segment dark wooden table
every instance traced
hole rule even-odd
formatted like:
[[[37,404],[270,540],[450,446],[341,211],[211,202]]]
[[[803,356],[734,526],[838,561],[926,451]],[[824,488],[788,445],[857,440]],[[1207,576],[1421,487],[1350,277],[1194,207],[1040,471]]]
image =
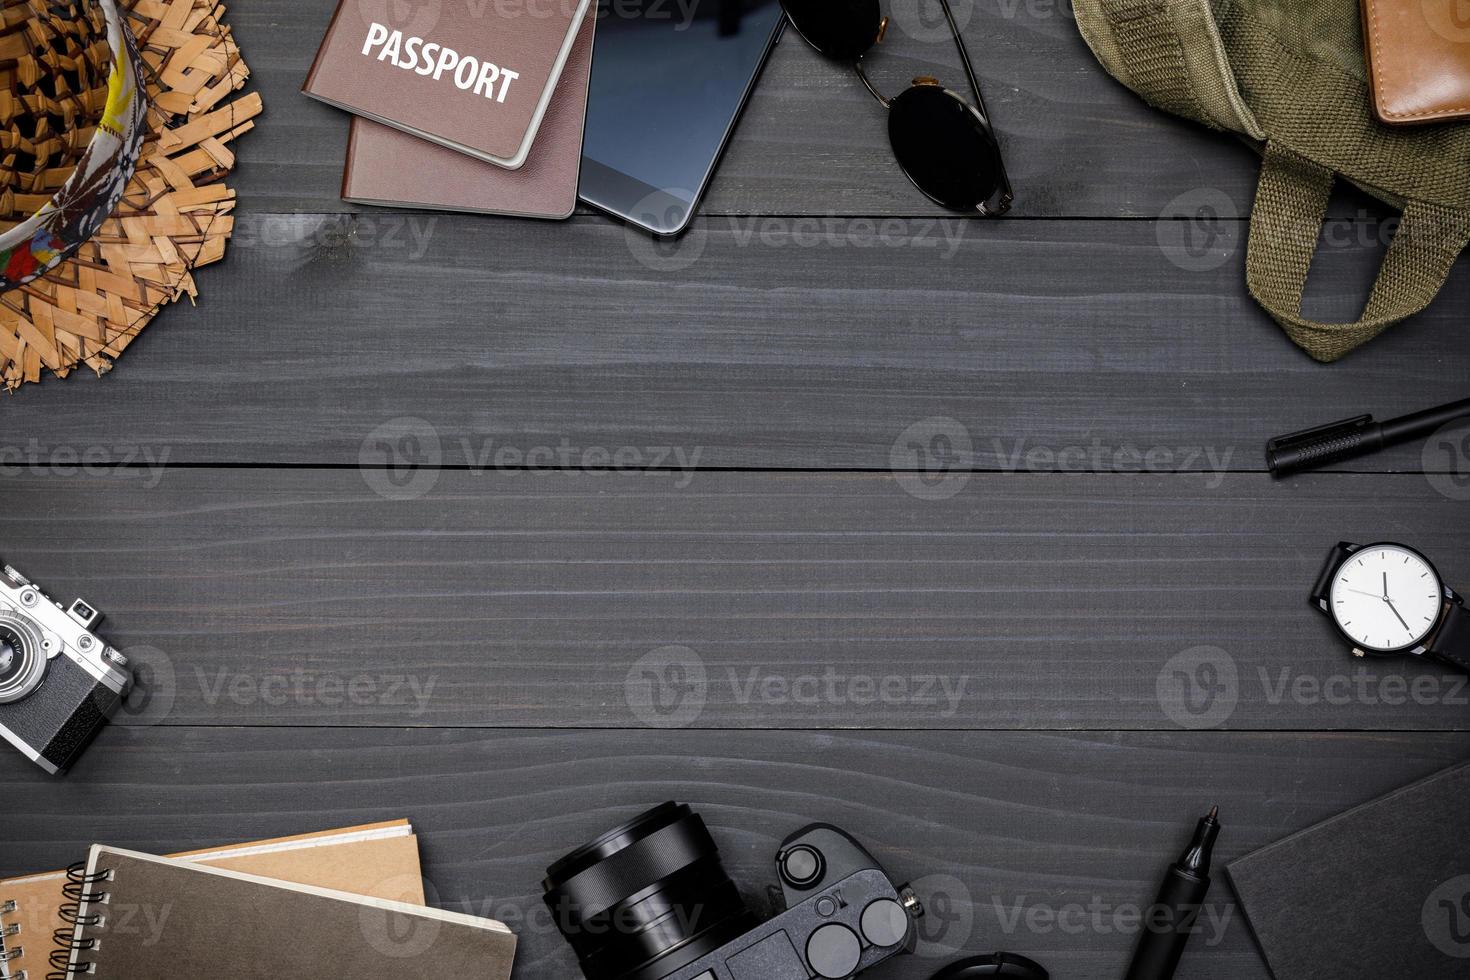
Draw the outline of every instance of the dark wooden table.
[[[135,656],[150,689],[62,781],[45,778],[15,753],[0,754],[1,877],[67,864],[95,840],[159,852],[406,816],[422,833],[424,869],[440,904],[501,917],[523,933],[519,980],[572,977],[574,961],[538,905],[541,870],[567,848],[666,797],[694,802],[712,823],[736,879],[762,892],[776,841],[812,819],[842,823],[930,901],[922,955],[882,971],[896,980],[923,980],[956,951],[1006,948],[1041,958],[1058,978],[1117,978],[1135,938],[1127,922],[1205,807],[1221,805],[1223,859],[1235,857],[1470,755],[1466,690],[1448,675],[1406,688],[1404,667],[1353,662],[1304,594],[1333,542],[1397,538],[1429,550],[1452,585],[1470,586],[1470,458],[1449,438],[1279,483],[1263,472],[1267,436],[1358,412],[1391,415],[1464,396],[1470,364],[1468,263],[1430,311],[1333,367],[1300,354],[1244,294],[1243,248],[1256,164],[1249,148],[1153,112],[1100,72],[1062,3],[958,1],[1019,193],[1014,219],[964,222],[929,208],[891,163],[878,110],[852,77],[789,38],[778,49],[690,236],[657,248],[593,213],[558,224],[352,208],[337,199],[346,120],[296,93],[333,5],[325,0],[248,0],[230,11],[268,113],[240,146],[238,234],[225,263],[202,272],[199,307],[169,309],[105,380],[46,381],[0,407],[0,554],[65,599],[82,593],[109,613],[108,637]],[[1313,313],[1355,315],[1392,222],[1373,202],[1343,195],[1313,275]],[[1223,878],[1187,966],[1190,980],[1262,979],[1267,972]],[[946,42],[929,39],[910,13],[880,77],[956,73]]]

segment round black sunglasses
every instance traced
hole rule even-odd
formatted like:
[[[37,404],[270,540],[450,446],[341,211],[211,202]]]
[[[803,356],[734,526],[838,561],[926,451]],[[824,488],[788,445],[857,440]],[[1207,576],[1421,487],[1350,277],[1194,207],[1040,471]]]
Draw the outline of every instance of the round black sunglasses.
[[[888,127],[890,142],[897,161],[914,185],[935,202],[957,211],[977,211],[983,216],[999,216],[1009,210],[1014,196],[978,82],[948,0],[940,1],[974,96],[974,104],[929,77],[915,78],[908,89],[891,99],[881,94],[867,76],[862,59],[883,39],[888,23],[877,0],[780,0],[788,19],[799,34],[823,55],[851,63],[868,91],[889,111]]]

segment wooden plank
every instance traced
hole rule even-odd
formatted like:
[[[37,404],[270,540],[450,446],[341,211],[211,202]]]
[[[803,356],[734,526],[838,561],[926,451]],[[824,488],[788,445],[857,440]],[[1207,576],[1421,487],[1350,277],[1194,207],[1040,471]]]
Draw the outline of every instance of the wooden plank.
[[[365,439],[395,418],[420,418],[434,426],[447,465],[473,464],[490,444],[671,445],[700,450],[700,466],[887,469],[924,419],[954,418],[974,449],[959,464],[1001,470],[1138,468],[1132,454],[1162,450],[1166,468],[1260,470],[1268,436],[1371,410],[1384,417],[1464,397],[1470,346],[1462,315],[1470,301],[1470,260],[1431,310],[1334,366],[1318,365],[1296,349],[1246,295],[1239,238],[1190,252],[1169,226],[1122,222],[1008,222],[957,229],[920,219],[710,219],[668,253],[595,218],[556,226],[439,215],[259,216],[243,221],[225,267],[203,272],[200,305],[170,308],[107,378],[47,383],[5,401],[0,464],[49,466],[82,454],[109,461],[166,457],[172,463],[356,465]],[[1371,282],[1373,258],[1349,234],[1319,257],[1314,282],[1318,315],[1350,316]],[[1423,446],[1352,463],[1359,470],[1420,470],[1426,462]],[[1470,460],[1452,446],[1429,456],[1430,467],[1470,472]]]
[[[1067,4],[1048,0],[1007,0],[998,5],[959,0],[954,5],[998,129],[1018,196],[1017,213],[1028,216],[1157,216],[1181,195],[1212,189],[1234,202],[1236,214],[1248,214],[1259,163],[1250,150],[1232,139],[1154,111],[1104,73],[1081,40]],[[714,214],[939,214],[897,169],[888,143],[884,115],[848,68],[825,61],[793,34],[786,35],[769,63],[708,196],[705,211]],[[231,8],[230,22],[266,102],[269,121],[241,142],[238,181],[243,211],[351,211],[339,198],[347,126],[345,114],[309,99],[298,92],[334,7],[334,0],[257,0]],[[896,92],[917,74],[935,75],[959,89],[964,79],[948,36],[915,19],[916,0],[893,4],[894,24],[871,68],[879,85]]]
[[[80,594],[110,614],[110,637],[155,677],[130,723],[780,728],[855,726],[900,729],[1466,729],[1465,677],[1401,662],[1357,662],[1305,596],[1335,542],[1399,539],[1430,552],[1450,585],[1470,585],[1470,528],[1463,508],[1420,476],[1325,475],[1278,485],[1258,475],[980,475],[937,486],[884,475],[416,472],[394,482],[379,471],[169,470],[155,488],[141,475],[6,480],[2,557],[68,600]]]
[[[864,841],[897,879],[911,880],[930,906],[920,955],[894,962],[882,975],[901,980],[924,980],[956,955],[1002,948],[1036,957],[1061,979],[1100,980],[1121,975],[1137,932],[1127,917],[1152,902],[1160,871],[1183,847],[1194,818],[1218,802],[1225,827],[1216,855],[1221,863],[1460,760],[1470,751],[1467,735],[880,733],[686,733],[271,730],[185,729],[107,731],[68,780],[50,780],[9,752],[0,761],[0,794],[25,805],[9,807],[0,877],[55,868],[78,859],[94,840],[157,853],[407,816],[421,834],[425,874],[438,905],[499,917],[520,932],[517,980],[577,977],[573,959],[540,902],[540,880],[552,859],[668,797],[690,802],[707,818],[734,880],[757,902],[772,875],[771,861],[781,838],[812,821],[836,822]],[[1185,967],[1195,980],[1264,980],[1268,976],[1222,872],[1207,900],[1208,929],[1192,942]]]

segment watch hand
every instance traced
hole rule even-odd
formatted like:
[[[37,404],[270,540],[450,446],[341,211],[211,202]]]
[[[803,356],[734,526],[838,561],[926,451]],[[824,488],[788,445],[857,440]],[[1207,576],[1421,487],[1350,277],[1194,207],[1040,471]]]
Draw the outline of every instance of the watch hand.
[[[1399,613],[1390,599],[1387,604],[1396,617],[1406,630],[1411,630],[1407,623]]]
[[[1388,583],[1386,571],[1383,574],[1383,598],[1387,599],[1389,595]]]
[[[1383,597],[1376,594],[1365,591],[1352,588],[1349,588],[1348,591],[1378,599],[1382,599]]]

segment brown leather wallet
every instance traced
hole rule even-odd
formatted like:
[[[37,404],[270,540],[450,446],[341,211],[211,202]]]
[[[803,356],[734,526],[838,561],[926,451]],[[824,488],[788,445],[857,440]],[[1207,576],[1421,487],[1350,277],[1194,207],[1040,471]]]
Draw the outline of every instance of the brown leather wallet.
[[[1362,7],[1370,83],[1377,116],[1388,125],[1420,124],[1470,118],[1470,0],[1363,0]]]

